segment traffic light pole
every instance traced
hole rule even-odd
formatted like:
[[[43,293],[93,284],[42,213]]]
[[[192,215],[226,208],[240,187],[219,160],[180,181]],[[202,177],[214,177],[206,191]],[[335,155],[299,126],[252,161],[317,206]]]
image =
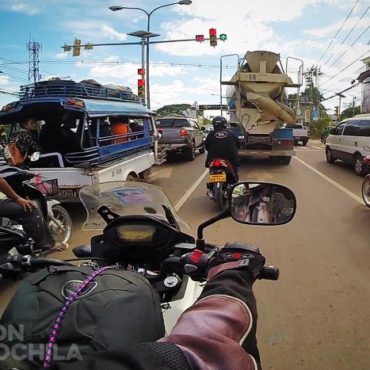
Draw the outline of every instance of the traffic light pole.
[[[78,45],[68,45],[66,44],[61,47],[66,51],[73,49],[73,56],[80,56],[80,48],[83,47],[87,50],[91,50],[93,47],[100,46],[136,45],[142,45],[142,67],[144,70],[144,46],[149,46],[147,45],[154,44],[170,43],[181,42],[188,42],[192,41],[198,42],[219,40],[224,41],[226,40],[226,35],[221,35],[225,37],[217,37],[213,36],[212,38],[204,38],[200,41],[193,38],[189,39],[166,40],[158,41],[150,41],[147,38],[143,37],[140,42],[133,42],[111,43],[104,43],[94,44],[90,43],[86,44],[81,44],[80,41]],[[148,96],[147,103],[148,101],[148,108],[150,108],[149,86],[149,82],[147,77],[147,82],[148,82],[146,87]],[[76,47],[78,47],[78,51],[77,53]],[[147,63],[149,63],[149,59],[147,59]],[[147,47],[147,53],[149,48]]]

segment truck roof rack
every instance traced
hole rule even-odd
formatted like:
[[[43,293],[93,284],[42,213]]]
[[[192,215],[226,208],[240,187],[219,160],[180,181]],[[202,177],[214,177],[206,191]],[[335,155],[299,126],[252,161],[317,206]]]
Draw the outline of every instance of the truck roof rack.
[[[120,101],[129,102],[135,102],[139,103],[141,102],[138,96],[133,93],[130,88],[126,87],[110,85],[106,87],[97,83],[76,82],[71,80],[48,80],[20,86],[20,92],[19,94],[20,100],[25,100],[34,98],[55,96],[72,97],[88,98]]]

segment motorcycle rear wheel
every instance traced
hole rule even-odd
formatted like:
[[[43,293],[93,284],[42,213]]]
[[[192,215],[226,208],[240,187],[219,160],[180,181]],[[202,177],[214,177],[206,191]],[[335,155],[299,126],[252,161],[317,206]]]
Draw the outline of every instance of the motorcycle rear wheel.
[[[365,179],[362,184],[362,197],[366,205],[370,208],[370,178],[365,178]]]
[[[222,211],[227,208],[227,199],[225,196],[224,188],[223,184],[215,184],[215,199],[220,211]]]
[[[54,205],[52,208],[53,215],[59,224],[59,226],[52,220],[49,221],[49,228],[54,239],[58,243],[68,243],[69,240],[72,234],[72,220],[65,208],[60,205]]]

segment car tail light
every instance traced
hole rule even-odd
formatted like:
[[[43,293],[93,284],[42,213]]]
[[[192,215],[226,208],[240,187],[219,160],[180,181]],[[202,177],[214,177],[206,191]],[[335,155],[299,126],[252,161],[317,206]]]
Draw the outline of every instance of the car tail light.
[[[188,134],[189,133],[185,130],[187,129],[181,128],[180,131],[180,137],[187,136]]]
[[[162,135],[163,135],[163,129],[157,129],[157,132]]]

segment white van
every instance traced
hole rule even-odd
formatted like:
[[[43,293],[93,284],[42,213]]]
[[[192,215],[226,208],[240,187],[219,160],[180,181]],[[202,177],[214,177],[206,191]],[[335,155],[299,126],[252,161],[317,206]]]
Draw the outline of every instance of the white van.
[[[333,163],[337,159],[353,165],[355,173],[361,176],[365,174],[368,170],[363,161],[363,157],[370,154],[370,114],[360,114],[353,117],[341,121],[335,128],[331,129],[330,133],[326,140],[326,158],[328,163]]]

